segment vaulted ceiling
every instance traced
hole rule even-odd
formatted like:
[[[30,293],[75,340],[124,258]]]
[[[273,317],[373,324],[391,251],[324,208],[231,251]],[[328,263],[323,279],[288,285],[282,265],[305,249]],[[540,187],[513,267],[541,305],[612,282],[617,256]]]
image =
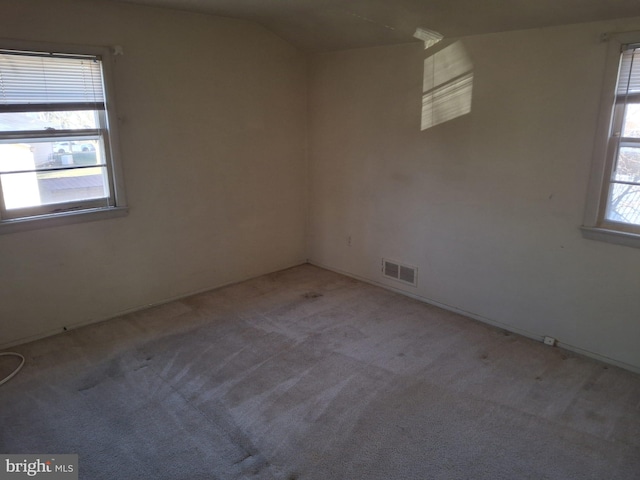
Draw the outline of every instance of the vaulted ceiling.
[[[408,42],[414,40],[413,35],[417,28],[436,30],[447,37],[512,30],[635,16],[640,16],[640,0],[116,0],[119,1],[207,13],[216,15],[246,19],[259,23],[303,50],[312,51],[325,51]]]

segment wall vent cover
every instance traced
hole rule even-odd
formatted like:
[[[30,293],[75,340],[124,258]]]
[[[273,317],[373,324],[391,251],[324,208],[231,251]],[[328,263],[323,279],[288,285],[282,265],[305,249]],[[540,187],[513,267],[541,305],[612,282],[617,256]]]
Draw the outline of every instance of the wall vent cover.
[[[417,267],[403,264],[385,259],[382,259],[382,270],[383,276],[414,286],[417,286]]]

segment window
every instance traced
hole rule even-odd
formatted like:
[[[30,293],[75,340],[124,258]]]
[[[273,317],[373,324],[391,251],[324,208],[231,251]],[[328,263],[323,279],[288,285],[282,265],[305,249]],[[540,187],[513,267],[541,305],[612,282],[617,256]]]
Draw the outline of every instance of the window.
[[[126,213],[124,193],[120,171],[117,162],[117,146],[113,108],[108,81],[108,52],[101,49],[79,49],[4,48],[0,41],[0,231],[4,232],[55,224],[89,220]]]
[[[603,96],[601,103],[601,118],[594,156],[589,201],[583,231],[588,238],[610,241],[640,247],[640,34],[627,34],[610,39],[610,50]],[[631,41],[635,37],[636,42]]]

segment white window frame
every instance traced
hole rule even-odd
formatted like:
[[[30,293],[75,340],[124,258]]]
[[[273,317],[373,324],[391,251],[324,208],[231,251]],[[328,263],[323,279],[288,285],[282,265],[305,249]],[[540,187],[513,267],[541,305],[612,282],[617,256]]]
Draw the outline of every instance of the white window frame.
[[[120,160],[116,109],[112,73],[113,58],[110,47],[85,46],[23,41],[8,39],[0,39],[0,49],[39,52],[52,52],[73,55],[89,55],[99,57],[101,61],[105,102],[105,110],[101,120],[100,128],[103,134],[104,154],[109,185],[109,201],[94,202],[94,201],[73,202],[54,204],[48,206],[20,209],[19,216],[0,207],[0,234],[43,228],[124,216],[128,211],[121,164]],[[4,200],[0,193],[0,203]],[[19,134],[15,139],[20,139]]]
[[[622,50],[627,45],[640,44],[640,31],[604,35],[608,38],[607,53],[598,120],[588,190],[587,202],[582,228],[582,233],[585,238],[634,247],[640,248],[640,226],[608,220],[606,214],[610,186],[617,153],[619,140],[615,131],[616,117],[616,93]]]

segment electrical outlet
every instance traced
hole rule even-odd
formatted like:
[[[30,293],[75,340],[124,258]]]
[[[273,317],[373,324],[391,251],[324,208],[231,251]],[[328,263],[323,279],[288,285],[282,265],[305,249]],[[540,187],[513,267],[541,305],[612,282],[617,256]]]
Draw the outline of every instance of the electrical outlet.
[[[555,338],[547,336],[545,336],[544,339],[544,343],[547,345],[551,346],[555,346],[556,340]]]

